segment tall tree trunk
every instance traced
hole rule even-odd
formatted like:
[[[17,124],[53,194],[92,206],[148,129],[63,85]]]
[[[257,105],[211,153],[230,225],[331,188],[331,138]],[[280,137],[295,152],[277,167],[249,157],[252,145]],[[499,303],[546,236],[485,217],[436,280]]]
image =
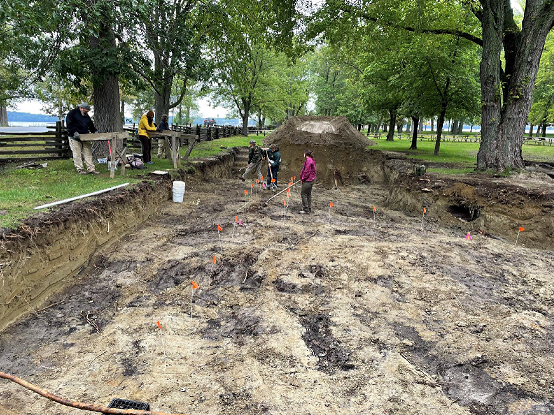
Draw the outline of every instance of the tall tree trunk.
[[[463,131],[464,121],[465,121],[463,117],[459,122],[457,130],[457,134],[461,135],[462,133],[463,135]]]
[[[120,101],[118,75],[117,69],[105,68],[101,59],[91,61],[94,109],[94,123],[99,132],[118,132],[123,131],[123,126],[120,114]],[[89,40],[89,45],[93,56],[102,56],[104,52],[107,48],[116,48],[116,43],[113,31],[108,22],[101,22],[97,36],[91,36]],[[93,142],[93,156],[97,158],[108,154],[108,146],[106,141]]]
[[[513,21],[512,11],[509,0],[480,0],[483,10],[481,22],[482,26],[483,50],[480,70],[482,103],[481,144],[477,157],[477,169],[493,169],[497,171],[513,168],[524,168],[524,163],[522,155],[523,136],[531,104],[533,90],[540,59],[547,35],[554,23],[554,4],[550,1],[527,0],[521,34]],[[501,67],[500,58],[503,48],[506,60],[505,70]],[[504,70],[506,77],[500,78]],[[503,95],[500,94],[504,85]]]
[[[395,126],[397,114],[397,110],[395,109],[390,109],[389,112],[389,117],[390,115],[389,122],[389,126],[386,141],[394,141],[394,136]]]
[[[0,126],[8,126],[7,106],[4,104],[0,103]]]
[[[241,99],[242,103],[242,108],[239,107],[239,116],[241,117],[242,123],[242,127],[241,134],[245,136],[248,136],[248,122],[250,110],[251,101],[248,99],[243,98]]]
[[[443,109],[442,107],[441,112],[437,121],[437,134],[435,146],[434,151],[434,156],[438,156],[440,148],[441,137],[442,133],[443,127],[446,111],[446,105],[443,104]]]
[[[419,121],[419,117],[413,116],[412,117],[413,126],[412,141],[410,149],[411,150],[416,150],[417,148],[417,141],[418,131]]]
[[[458,128],[458,124],[459,124],[458,120],[454,120],[451,125],[451,131],[449,131],[453,134],[457,134]]]

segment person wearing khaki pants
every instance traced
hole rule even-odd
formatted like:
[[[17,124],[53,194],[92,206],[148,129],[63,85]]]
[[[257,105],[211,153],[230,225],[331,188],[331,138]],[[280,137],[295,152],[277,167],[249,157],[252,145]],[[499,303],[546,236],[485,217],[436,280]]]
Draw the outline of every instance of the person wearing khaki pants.
[[[73,161],[76,168],[79,174],[98,174],[95,169],[93,161],[92,148],[92,142],[86,142],[81,141],[74,137],[70,137],[69,140],[70,147],[73,154]],[[86,171],[85,171],[82,158],[84,159],[86,166]]]
[[[92,153],[92,143],[80,141],[81,134],[93,133],[98,132],[88,114],[91,108],[89,104],[82,102],[78,107],[72,110],[67,114],[66,119],[69,142],[73,155],[74,166],[79,174],[99,174],[95,169]],[[86,172],[83,165],[83,156],[86,164]]]

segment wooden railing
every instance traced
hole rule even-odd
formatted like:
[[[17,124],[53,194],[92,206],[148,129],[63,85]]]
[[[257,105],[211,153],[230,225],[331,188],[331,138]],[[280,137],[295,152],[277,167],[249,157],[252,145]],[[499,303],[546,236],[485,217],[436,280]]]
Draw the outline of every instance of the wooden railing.
[[[26,161],[40,159],[44,160],[53,159],[62,159],[71,157],[71,152],[69,146],[67,132],[64,127],[62,122],[57,122],[54,131],[39,132],[5,133],[0,133],[0,163],[12,161]]]

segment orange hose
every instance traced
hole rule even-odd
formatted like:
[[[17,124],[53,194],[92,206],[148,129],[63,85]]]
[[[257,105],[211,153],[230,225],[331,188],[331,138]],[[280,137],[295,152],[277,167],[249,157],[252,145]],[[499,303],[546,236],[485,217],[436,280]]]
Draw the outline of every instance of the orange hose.
[[[124,409],[110,408],[94,404],[87,404],[76,401],[72,401],[52,394],[45,390],[17,377],[0,371],[0,378],[8,379],[42,396],[61,404],[79,409],[105,413],[109,414],[130,415],[172,415],[154,411],[148,411],[132,409]],[[180,414],[172,414],[176,415]]]

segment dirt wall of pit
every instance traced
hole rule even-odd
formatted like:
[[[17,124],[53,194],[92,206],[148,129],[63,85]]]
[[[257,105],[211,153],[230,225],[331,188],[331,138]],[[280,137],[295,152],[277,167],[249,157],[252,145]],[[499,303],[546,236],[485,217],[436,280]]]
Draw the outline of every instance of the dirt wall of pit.
[[[93,200],[74,203],[65,205],[51,213],[40,214],[29,219],[17,230],[6,235],[0,241],[0,283],[2,287],[0,291],[0,330],[21,315],[41,307],[44,299],[60,288],[86,264],[97,249],[116,242],[119,238],[135,228],[156,211],[158,207],[170,197],[172,183],[169,179],[145,182],[128,189],[124,188]]]
[[[20,228],[0,238],[0,330],[24,314],[41,308],[46,298],[69,282],[90,259],[97,250],[115,243],[123,236],[132,231],[157,211],[161,205],[172,198],[172,181],[169,176],[160,178],[151,179],[131,188],[124,188],[93,199],[62,205],[51,212],[38,214],[25,221]],[[230,149],[216,156],[192,162],[194,169],[187,170],[200,180],[207,180],[225,177],[231,177],[233,164],[238,153],[238,149]],[[176,181],[186,178],[186,171],[180,170]]]
[[[462,235],[468,233],[479,233],[515,244],[519,227],[525,229],[519,243],[528,247],[550,250],[554,249],[554,196],[552,179],[545,174],[523,173],[518,177],[505,178],[475,173],[454,179],[429,173],[418,177],[412,172],[416,164],[412,161],[399,158],[393,152],[385,155],[383,167],[385,183],[390,187],[390,194],[387,200],[387,207],[413,214],[415,220],[422,220],[424,207],[426,211],[424,221],[459,231]]]

